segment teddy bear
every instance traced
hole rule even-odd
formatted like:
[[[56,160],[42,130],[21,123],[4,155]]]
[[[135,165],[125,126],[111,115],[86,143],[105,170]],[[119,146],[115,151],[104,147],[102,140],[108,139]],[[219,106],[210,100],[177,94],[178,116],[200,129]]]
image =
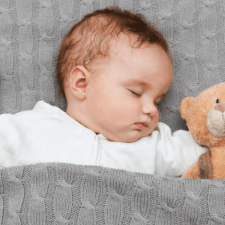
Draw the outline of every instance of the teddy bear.
[[[193,137],[200,145],[209,147],[209,151],[201,155],[198,161],[180,177],[186,178],[205,179],[220,179],[225,178],[225,82],[213,86],[207,89],[202,92],[196,97],[187,97],[181,102],[180,107],[181,117],[186,120],[187,126]]]

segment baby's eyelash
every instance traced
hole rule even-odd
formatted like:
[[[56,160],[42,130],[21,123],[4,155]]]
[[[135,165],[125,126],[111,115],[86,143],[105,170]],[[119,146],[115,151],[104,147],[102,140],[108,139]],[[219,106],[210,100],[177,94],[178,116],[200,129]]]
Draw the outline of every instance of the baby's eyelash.
[[[141,95],[137,93],[132,91],[133,90],[129,90],[130,92],[137,96],[141,96]]]

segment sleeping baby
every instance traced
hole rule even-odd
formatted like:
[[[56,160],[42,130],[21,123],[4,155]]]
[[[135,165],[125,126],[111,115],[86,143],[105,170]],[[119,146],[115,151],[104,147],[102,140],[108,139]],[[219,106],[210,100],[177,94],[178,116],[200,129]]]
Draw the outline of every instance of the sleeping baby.
[[[12,114],[4,114],[0,116],[0,167],[7,167],[37,163],[58,162],[85,165],[93,165],[125,170],[135,172],[168,176],[179,176],[197,160],[201,154],[209,149],[198,145],[193,139],[190,133],[182,130],[171,133],[171,129],[164,123],[159,122],[159,113],[157,107],[166,94],[171,84],[173,77],[173,70],[167,42],[161,33],[155,28],[147,23],[143,17],[127,11],[123,11],[118,8],[106,8],[86,15],[81,21],[73,26],[63,39],[59,52],[57,64],[57,78],[61,94],[66,98],[67,104],[66,112],[43,101],[38,101],[33,110]]]

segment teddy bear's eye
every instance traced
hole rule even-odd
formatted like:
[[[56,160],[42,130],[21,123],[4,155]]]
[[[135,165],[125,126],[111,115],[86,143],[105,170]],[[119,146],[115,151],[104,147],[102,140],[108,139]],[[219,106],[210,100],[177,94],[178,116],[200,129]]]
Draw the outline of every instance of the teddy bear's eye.
[[[220,102],[218,98],[216,101],[217,104]]]

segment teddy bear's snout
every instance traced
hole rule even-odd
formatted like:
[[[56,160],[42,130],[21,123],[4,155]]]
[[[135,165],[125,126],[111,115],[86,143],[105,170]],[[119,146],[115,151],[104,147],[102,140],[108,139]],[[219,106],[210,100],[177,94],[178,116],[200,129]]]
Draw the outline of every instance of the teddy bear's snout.
[[[207,116],[207,126],[209,130],[212,134],[213,135],[219,137],[224,137],[225,135],[225,103],[223,102],[219,102],[221,103],[217,103],[209,112]]]
[[[225,113],[225,103],[221,102],[222,103],[218,103],[214,108],[214,109],[219,111],[223,113],[224,111]]]

